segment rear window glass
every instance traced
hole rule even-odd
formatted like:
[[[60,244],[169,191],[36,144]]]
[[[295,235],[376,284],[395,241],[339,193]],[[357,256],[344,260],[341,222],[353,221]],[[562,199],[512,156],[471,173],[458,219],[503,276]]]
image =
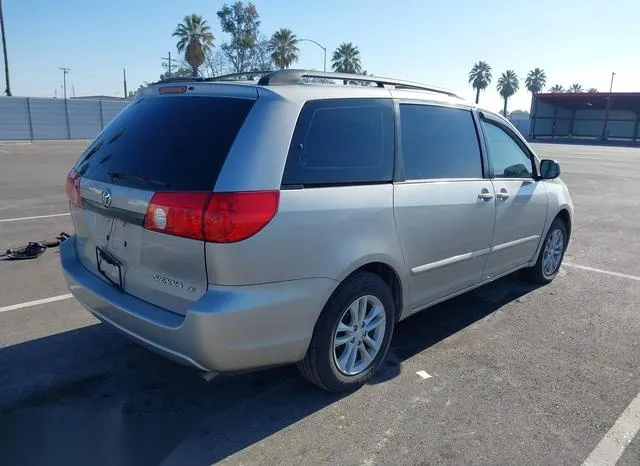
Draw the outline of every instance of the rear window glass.
[[[328,99],[309,102],[304,106],[295,129],[283,178],[283,185],[321,185],[369,183],[391,181],[393,174],[393,155],[394,149],[393,110],[391,100],[375,99]]]
[[[212,189],[232,144],[254,102],[246,99],[190,96],[147,97],[126,107],[105,129],[86,151],[76,165],[76,170],[87,178],[132,187],[157,191],[166,190],[208,190]]]

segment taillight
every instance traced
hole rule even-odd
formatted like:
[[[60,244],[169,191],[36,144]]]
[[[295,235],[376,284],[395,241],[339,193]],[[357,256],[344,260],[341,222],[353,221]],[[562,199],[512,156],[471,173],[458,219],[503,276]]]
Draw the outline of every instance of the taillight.
[[[213,193],[204,217],[205,229],[205,240],[210,242],[225,243],[231,243],[241,241],[255,235],[271,221],[277,212],[279,197],[279,191],[262,191],[258,192]]]
[[[81,175],[73,168],[68,175],[66,181],[66,193],[68,198],[71,203],[77,206],[81,206],[80,187],[80,183]]]
[[[173,235],[201,240],[204,239],[203,214],[211,193],[178,193],[167,192],[154,194],[148,206],[143,227],[151,230]]]
[[[267,225],[273,218],[278,210],[279,191],[261,191],[259,192],[215,193],[206,192],[188,193],[165,192],[154,194],[149,204],[145,218],[144,225],[147,229],[172,235],[220,243],[229,243],[241,241],[254,235]]]

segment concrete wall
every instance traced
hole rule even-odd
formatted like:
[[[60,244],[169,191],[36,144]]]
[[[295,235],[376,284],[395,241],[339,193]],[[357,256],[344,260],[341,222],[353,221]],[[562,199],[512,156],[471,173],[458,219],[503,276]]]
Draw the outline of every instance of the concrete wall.
[[[128,101],[89,100],[11,97],[0,97],[0,140],[34,140],[57,139],[91,139],[129,103]]]

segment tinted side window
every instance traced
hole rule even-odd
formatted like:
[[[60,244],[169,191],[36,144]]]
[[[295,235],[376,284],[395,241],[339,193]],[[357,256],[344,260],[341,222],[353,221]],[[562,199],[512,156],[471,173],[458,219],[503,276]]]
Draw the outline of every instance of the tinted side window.
[[[391,181],[393,176],[394,149],[393,110],[391,100],[375,99],[331,99],[327,100],[310,101],[303,107],[294,132],[282,181],[282,185],[324,185],[358,183],[367,183]]]
[[[406,179],[467,178],[482,178],[482,164],[478,138],[472,114],[469,110],[425,105],[400,104],[401,142]]]
[[[495,178],[529,178],[533,177],[533,170],[532,161],[529,155],[501,128],[487,121],[482,122],[487,141],[488,153],[492,166]]]
[[[211,190],[237,134],[255,101],[246,99],[191,96],[144,97],[126,107],[104,130],[85,152],[76,165],[76,170],[90,179],[150,190]]]

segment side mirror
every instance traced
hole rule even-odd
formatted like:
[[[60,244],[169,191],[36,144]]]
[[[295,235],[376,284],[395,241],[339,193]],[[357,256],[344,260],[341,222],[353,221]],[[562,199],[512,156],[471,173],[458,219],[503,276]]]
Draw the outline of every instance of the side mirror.
[[[561,171],[558,162],[549,159],[545,159],[540,162],[540,179],[554,179],[560,176]]]

